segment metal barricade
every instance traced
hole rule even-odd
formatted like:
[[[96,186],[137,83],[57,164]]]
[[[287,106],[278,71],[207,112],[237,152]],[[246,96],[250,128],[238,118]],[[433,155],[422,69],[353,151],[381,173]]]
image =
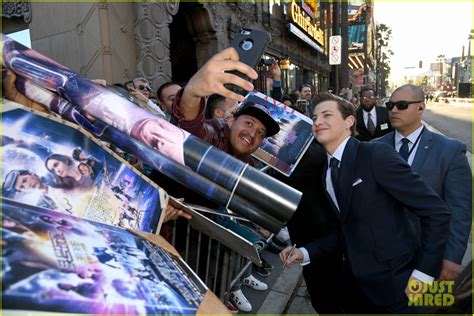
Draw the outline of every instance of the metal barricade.
[[[172,244],[180,253],[183,258],[187,263],[198,275],[203,281],[224,303],[228,303],[230,288],[237,282],[252,263],[252,262],[219,242],[215,239],[191,227],[190,223],[186,223],[184,248],[177,246],[177,225],[174,225],[173,232]]]

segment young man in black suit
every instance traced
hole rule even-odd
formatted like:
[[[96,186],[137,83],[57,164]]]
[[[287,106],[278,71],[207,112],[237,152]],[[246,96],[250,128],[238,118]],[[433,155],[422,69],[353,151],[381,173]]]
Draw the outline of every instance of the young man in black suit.
[[[370,88],[363,88],[360,93],[360,103],[361,105],[357,111],[356,116],[357,120],[356,129],[358,134],[356,138],[361,141],[368,141],[382,136],[392,131],[393,131],[390,121],[387,109],[376,105],[376,98],[374,90]]]
[[[337,258],[342,264],[339,294],[335,293],[345,313],[404,313],[417,311],[409,304],[407,295],[413,293],[408,285],[414,280],[430,284],[439,275],[449,230],[450,213],[440,198],[421,179],[417,174],[412,173],[409,165],[387,144],[360,142],[353,138],[355,123],[355,111],[352,104],[336,96],[322,93],[316,101],[313,116],[313,131],[318,142],[326,149],[327,155],[326,171],[323,173],[322,180],[332,203],[330,210],[333,230],[295,250],[289,259],[290,247],[283,250],[280,256],[283,261],[288,260],[288,264],[297,263],[305,264],[324,260],[328,257]],[[420,218],[422,232],[420,245],[406,214],[405,208]]]
[[[314,140],[289,178],[277,172],[275,177],[299,191],[303,194],[297,209],[287,224],[288,229],[292,243],[301,246],[319,238],[322,238],[334,229],[337,223],[333,218],[333,213],[328,211],[331,207],[322,182],[318,181],[326,170],[327,155],[325,149]],[[311,300],[313,308],[320,314],[340,314],[344,312],[338,304],[338,298],[334,293],[338,292],[339,286],[335,277],[342,268],[337,256],[327,256],[303,266],[303,274]]]

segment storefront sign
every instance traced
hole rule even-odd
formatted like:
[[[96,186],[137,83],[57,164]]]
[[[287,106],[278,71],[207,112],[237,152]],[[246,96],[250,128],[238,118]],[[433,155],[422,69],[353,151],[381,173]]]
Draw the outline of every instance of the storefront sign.
[[[322,29],[315,23],[313,23],[311,17],[309,16],[305,12],[294,0],[291,4],[290,15],[291,20],[300,27],[301,27],[304,33],[311,38],[317,42],[318,44],[323,45],[324,41],[324,33]]]
[[[298,37],[316,50],[321,53],[323,53],[323,48],[315,42],[308,36],[306,34],[293,24],[291,23],[289,23],[289,31]]]

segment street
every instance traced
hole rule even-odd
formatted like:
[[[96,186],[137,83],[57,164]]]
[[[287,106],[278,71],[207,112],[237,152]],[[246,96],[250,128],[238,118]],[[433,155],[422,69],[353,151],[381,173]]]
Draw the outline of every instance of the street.
[[[427,104],[427,108],[423,116],[425,121],[433,127],[445,135],[452,138],[457,139],[465,143],[468,151],[468,160],[472,166],[472,106],[464,105],[458,106],[442,103],[431,102]],[[463,266],[467,265],[472,259],[472,233],[471,233],[467,249],[461,265]]]
[[[472,153],[472,106],[465,105],[461,106],[447,104],[443,103],[429,102],[423,115],[423,119],[442,133],[447,136],[461,141],[466,144],[468,151]]]

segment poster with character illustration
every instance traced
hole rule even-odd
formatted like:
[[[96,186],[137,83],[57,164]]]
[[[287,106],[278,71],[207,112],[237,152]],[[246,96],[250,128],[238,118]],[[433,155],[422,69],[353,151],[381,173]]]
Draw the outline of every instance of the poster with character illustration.
[[[159,232],[162,209],[167,203],[167,193],[148,181],[126,163],[70,123],[23,109],[15,109],[2,113],[2,196],[16,201],[116,226],[150,232]]]
[[[195,314],[206,296],[207,288],[182,259],[152,242],[123,229],[24,204],[7,199],[1,199],[2,207],[2,311],[26,314],[32,312],[90,314],[131,314],[152,315]]]
[[[280,130],[276,135],[266,138],[260,147],[252,154],[258,159],[262,161],[271,167],[287,176],[290,176],[308,148],[314,138],[312,131],[312,120],[303,114],[261,93],[256,92],[252,92],[247,95],[245,99],[241,104],[243,105],[249,102],[265,106],[270,113],[273,119],[279,124]]]

